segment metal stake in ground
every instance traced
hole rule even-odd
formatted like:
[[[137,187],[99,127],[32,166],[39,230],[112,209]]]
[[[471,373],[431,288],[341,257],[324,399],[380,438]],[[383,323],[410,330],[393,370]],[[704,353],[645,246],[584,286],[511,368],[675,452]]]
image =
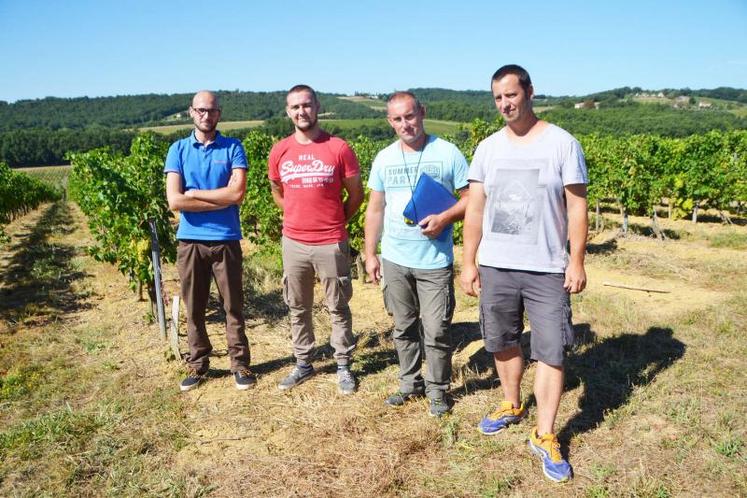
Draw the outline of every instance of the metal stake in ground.
[[[161,284],[160,251],[155,222],[153,219],[148,219],[151,235],[151,258],[154,271],[154,284],[156,299],[158,321],[159,323],[161,339],[166,340],[166,321],[162,295]]]
[[[179,325],[180,298],[178,295],[173,297],[172,302],[172,318],[170,332],[170,344],[174,355],[177,360],[181,358],[178,341]]]

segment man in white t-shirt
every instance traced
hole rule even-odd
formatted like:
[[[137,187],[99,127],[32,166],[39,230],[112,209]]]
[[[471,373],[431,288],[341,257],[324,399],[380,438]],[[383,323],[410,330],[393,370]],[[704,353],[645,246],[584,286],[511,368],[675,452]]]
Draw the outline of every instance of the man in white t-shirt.
[[[523,329],[523,312],[527,312],[531,328],[531,358],[537,361],[534,389],[537,405],[537,427],[530,432],[529,446],[542,460],[544,474],[553,481],[567,481],[572,475],[571,465],[561,456],[554,425],[563,387],[563,350],[574,343],[569,294],[581,292],[586,284],[584,261],[588,228],[586,190],[588,179],[583,153],[577,140],[560,128],[537,118],[532,109],[533,87],[528,73],[518,65],[506,65],[493,74],[491,86],[495,104],[507,125],[481,142],[477,148],[469,171],[470,195],[465,217],[463,265],[460,283],[467,295],[480,295],[480,324],[486,350],[493,353],[504,397],[499,407],[480,422],[479,431],[491,435],[524,418],[526,411],[521,400],[520,384],[524,369],[524,360],[519,340]],[[570,241],[570,255],[565,248]]]
[[[424,126],[425,108],[411,92],[396,92],[387,100],[387,120],[400,139],[378,153],[373,163],[368,183],[371,190],[365,219],[365,261],[368,275],[376,284],[383,277],[384,305],[394,319],[393,338],[400,366],[400,388],[384,402],[389,406],[400,406],[410,399],[426,394],[430,402],[429,415],[441,416],[452,408],[446,395],[450,382],[453,347],[449,330],[454,308],[452,223],[463,218],[466,205],[467,162],[455,145],[426,133]],[[419,224],[409,224],[402,213],[412,197],[417,182],[421,175],[427,175],[451,192],[463,192],[458,202],[444,211],[424,217]],[[425,375],[420,374],[424,352],[427,365]],[[382,262],[377,255],[377,246],[382,233],[381,248]]]

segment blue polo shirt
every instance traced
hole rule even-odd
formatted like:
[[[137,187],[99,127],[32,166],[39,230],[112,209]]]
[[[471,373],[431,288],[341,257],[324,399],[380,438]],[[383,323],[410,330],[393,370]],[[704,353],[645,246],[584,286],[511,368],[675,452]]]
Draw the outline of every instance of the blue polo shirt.
[[[211,190],[227,186],[230,177],[234,168],[247,169],[247,160],[242,146],[239,140],[223,136],[218,132],[214,141],[206,146],[197,140],[193,131],[190,136],[173,143],[170,147],[165,161],[164,174],[174,172],[180,174],[184,193],[190,189]],[[239,217],[239,207],[235,204],[219,210],[200,212],[181,211],[177,239],[216,241],[240,240],[242,238]]]

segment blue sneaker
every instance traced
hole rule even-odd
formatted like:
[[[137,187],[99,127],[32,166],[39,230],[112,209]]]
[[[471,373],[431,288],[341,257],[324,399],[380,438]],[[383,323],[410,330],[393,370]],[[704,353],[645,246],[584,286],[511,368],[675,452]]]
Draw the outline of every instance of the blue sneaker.
[[[478,430],[485,435],[494,435],[506,428],[508,425],[520,422],[526,416],[526,411],[522,403],[519,408],[514,408],[512,403],[508,401],[502,401],[499,407],[493,412],[482,419],[478,426]]]
[[[185,392],[197,388],[201,384],[205,377],[205,373],[199,373],[195,370],[189,367],[186,377],[181,381],[180,386],[180,391]]]
[[[242,368],[242,369],[234,373],[235,387],[239,390],[246,390],[256,385],[257,380],[255,375],[247,368]]]
[[[543,472],[547,478],[555,482],[567,482],[572,476],[572,469],[570,465],[562,456],[560,452],[560,445],[555,434],[545,434],[541,437],[537,435],[537,430],[535,427],[531,432],[528,444],[532,452],[541,458],[543,468]]]

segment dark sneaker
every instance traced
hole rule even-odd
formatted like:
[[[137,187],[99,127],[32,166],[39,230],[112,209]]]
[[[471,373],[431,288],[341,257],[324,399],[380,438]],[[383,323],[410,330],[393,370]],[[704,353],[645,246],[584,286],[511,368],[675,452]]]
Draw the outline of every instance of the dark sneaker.
[[[493,412],[482,419],[478,426],[478,430],[485,435],[494,435],[506,428],[508,425],[520,422],[526,416],[526,411],[523,404],[518,408],[514,408],[512,403],[508,401],[502,401],[499,407]]]
[[[190,368],[188,371],[187,376],[181,381],[180,386],[180,390],[183,392],[191,390],[197,388],[204,379],[205,375],[197,372],[196,370]]]
[[[418,398],[422,397],[424,393],[420,391],[408,392],[407,393],[399,391],[389,396],[389,397],[384,401],[386,405],[393,407],[398,407],[404,405],[407,401]]]
[[[436,398],[430,398],[430,402],[429,415],[433,417],[440,417],[450,412],[451,408],[446,398],[442,397]]]
[[[341,394],[346,395],[353,394],[356,390],[356,380],[352,373],[348,367],[338,367],[337,371],[338,383],[338,390]]]
[[[313,366],[309,365],[308,368],[303,368],[296,365],[288,376],[287,376],[279,383],[278,388],[281,390],[288,390],[304,382],[314,375],[315,371]]]
[[[256,376],[248,368],[244,368],[234,373],[235,385],[238,390],[246,390],[256,385]]]
[[[572,476],[572,469],[568,461],[562,458],[560,451],[560,445],[555,434],[546,434],[540,437],[537,433],[537,429],[535,427],[531,432],[528,444],[532,452],[539,456],[542,462],[543,472],[547,478],[555,482],[567,482]]]

